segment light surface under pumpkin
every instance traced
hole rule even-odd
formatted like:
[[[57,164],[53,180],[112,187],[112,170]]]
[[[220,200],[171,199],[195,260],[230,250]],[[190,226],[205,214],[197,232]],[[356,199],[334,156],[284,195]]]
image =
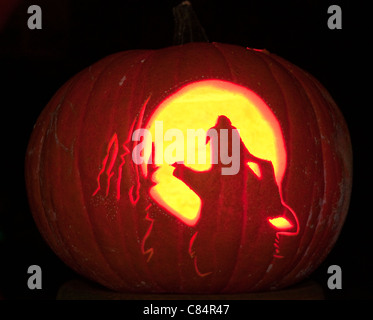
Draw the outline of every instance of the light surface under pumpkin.
[[[196,293],[243,292],[281,288],[304,279],[322,262],[336,241],[347,213],[352,180],[351,149],[348,131],[341,114],[329,94],[313,77],[286,61],[265,51],[253,50],[225,44],[192,43],[187,45],[152,51],[130,51],[109,56],[76,75],[57,92],[39,118],[30,140],[26,161],[26,182],[33,216],[41,232],[53,250],[74,270],[114,290],[142,292],[192,292]],[[221,174],[229,166],[220,158],[216,161],[214,152],[209,145],[224,140],[223,132],[229,132],[225,144],[219,144],[232,158],[235,144],[233,137],[238,131],[239,169],[236,174]],[[188,129],[202,129],[202,143],[189,149]],[[216,128],[215,140],[205,140],[205,132]],[[207,155],[205,163],[190,163],[204,157],[204,149]],[[165,135],[157,140],[160,124]],[[141,137],[141,128],[150,134]],[[143,146],[141,155],[132,155]],[[146,160],[140,164],[136,160],[141,158]]]

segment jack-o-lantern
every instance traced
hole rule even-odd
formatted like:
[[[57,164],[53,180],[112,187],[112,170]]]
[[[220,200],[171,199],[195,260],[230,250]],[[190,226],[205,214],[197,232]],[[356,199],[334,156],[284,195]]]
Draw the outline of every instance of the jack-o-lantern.
[[[317,80],[294,65],[264,50],[255,50],[226,44],[191,43],[153,51],[128,51],[109,56],[76,75],[56,93],[37,121],[28,147],[26,163],[26,180],[31,209],[40,232],[57,255],[76,271],[114,290],[137,292],[219,293],[244,292],[281,288],[304,279],[322,262],[336,241],[346,216],[350,197],[352,174],[352,155],[348,131],[342,115],[330,96]]]

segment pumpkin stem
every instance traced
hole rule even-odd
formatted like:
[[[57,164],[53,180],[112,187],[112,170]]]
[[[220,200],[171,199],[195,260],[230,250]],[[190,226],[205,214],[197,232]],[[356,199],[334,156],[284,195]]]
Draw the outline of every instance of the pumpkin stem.
[[[186,0],[187,1],[183,1],[178,5],[173,8],[173,13],[175,22],[174,37],[173,41],[174,45],[179,45],[184,44],[190,42],[209,42],[206,34],[204,29],[200,23],[190,1]]]

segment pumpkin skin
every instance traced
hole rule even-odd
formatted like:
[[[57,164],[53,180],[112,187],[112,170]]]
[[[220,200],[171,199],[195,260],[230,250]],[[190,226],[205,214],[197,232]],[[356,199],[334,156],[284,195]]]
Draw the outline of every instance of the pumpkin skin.
[[[312,76],[276,55],[264,51],[217,43],[191,43],[158,50],[138,50],[117,53],[103,59],[76,75],[58,90],[38,119],[29,142],[26,158],[26,184],[33,217],[43,237],[58,256],[75,271],[113,290],[130,292],[213,293],[234,293],[278,289],[300,281],[312,273],[326,257],[338,238],[348,210],[352,181],[352,153],[348,129],[338,108],[324,87]],[[162,102],[186,85],[210,79],[229,82],[249,89],[260,97],[273,112],[282,131],[286,155],[286,168],[281,184],[281,198],[296,215],[297,231],[287,237],[278,232],[275,245],[281,249],[281,257],[275,257],[273,231],[255,220],[262,220],[269,204],[275,196],[265,188],[251,209],[250,224],[240,210],[230,206],[225,212],[216,205],[214,215],[207,211],[194,226],[184,223],[155,202],[149,194],[148,186],[153,183],[149,177],[144,177],[129,156],[132,146],[129,135],[137,119],[146,124]],[[226,189],[232,202],[242,206],[243,200],[235,186]],[[197,227],[206,234],[193,242]],[[196,267],[196,254],[201,263],[209,264],[209,268]],[[204,188],[222,183],[218,177]],[[255,231],[246,236],[246,230],[255,227]],[[203,251],[208,251],[207,257],[203,263]],[[181,170],[177,165],[174,175]],[[218,200],[209,198],[209,204]],[[211,223],[216,215],[216,223]]]

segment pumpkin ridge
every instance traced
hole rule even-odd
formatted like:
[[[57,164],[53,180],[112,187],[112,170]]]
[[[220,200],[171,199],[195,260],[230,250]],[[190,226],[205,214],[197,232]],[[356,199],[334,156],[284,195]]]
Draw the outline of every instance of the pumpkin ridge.
[[[300,238],[298,242],[299,244],[297,248],[297,252],[295,253],[294,258],[289,264],[288,271],[282,272],[279,278],[280,279],[279,283],[283,282],[286,277],[292,274],[303,260],[305,255],[300,252],[302,245],[302,240],[307,241],[307,245],[305,247],[309,248],[310,243],[311,244],[316,233],[314,231],[310,240],[303,240],[306,234],[300,231]],[[304,93],[304,88],[302,82],[300,82],[298,78],[288,69],[288,67],[276,59],[277,55],[274,55],[274,60],[292,79],[297,81],[299,90],[300,88]],[[280,83],[274,74],[273,75],[276,80],[281,91],[284,92],[284,88],[282,86],[281,81]],[[313,194],[314,196],[316,189],[314,184],[312,190],[312,196],[309,198],[314,199]],[[312,114],[314,115],[314,119],[316,118],[314,110],[312,109]],[[323,154],[321,148],[321,159],[323,162]],[[319,126],[317,123],[318,132],[319,134]],[[319,212],[318,216],[321,214]],[[312,107],[314,106],[311,104]]]
[[[146,55],[139,57],[140,64],[138,69],[134,77],[135,81],[133,82],[137,83],[147,77],[148,72],[145,68],[145,63],[142,62],[147,61],[152,58],[154,58],[154,56],[157,52],[157,50],[150,50]],[[157,287],[157,289],[163,292],[167,291],[159,281],[154,281],[152,275],[152,271],[148,264],[146,264],[143,269],[151,283]],[[131,214],[132,221],[136,227],[136,230],[139,230],[139,226],[143,223],[144,219],[146,219],[146,214],[142,217],[138,214]],[[143,92],[138,93],[138,89],[136,86],[132,86],[131,95],[129,104],[132,105],[136,100],[136,96],[139,95],[144,98],[147,95]],[[139,270],[133,264],[133,268],[138,275],[140,280],[142,278]],[[144,113],[143,123],[139,124],[141,128],[146,122]],[[136,119],[138,119],[141,112],[141,107],[136,115]],[[151,96],[141,100],[147,101],[146,104],[147,104],[151,97]],[[139,169],[138,175],[142,174]],[[143,86],[142,87],[142,91],[144,91]],[[140,190],[141,190],[141,185],[139,186]],[[150,201],[147,198],[146,201]],[[156,252],[152,253],[156,255]],[[130,258],[129,261],[133,261]],[[144,106],[144,103],[141,104]],[[124,178],[122,175],[122,179]],[[133,165],[136,166],[136,164]]]
[[[45,200],[49,198],[48,203],[51,202],[52,209],[55,206],[52,199],[53,199],[52,190],[51,188],[46,188],[41,181],[41,177],[45,174],[45,164],[47,161],[43,155],[47,155],[48,153],[44,151],[47,147],[47,143],[49,140],[48,133],[51,129],[52,123],[55,119],[57,110],[60,112],[61,105],[62,105],[66,96],[75,83],[79,81],[77,79],[71,79],[65,90],[61,95],[58,102],[54,108],[50,108],[43,116],[45,122],[45,126],[43,127],[45,131],[45,135],[43,135],[43,141],[41,145],[38,162],[39,179],[38,183],[40,191],[40,198],[38,201],[42,205],[44,216],[43,214],[42,220],[45,220],[49,228],[48,232],[52,234],[57,236],[56,242],[60,243],[57,247],[62,249],[62,253],[59,249],[58,251],[60,254],[63,253],[67,259],[73,259],[74,255],[67,244],[60,230],[59,220],[56,213],[56,218],[54,221],[54,227],[51,223],[51,219],[47,218],[47,212]],[[57,130],[57,123],[56,121],[55,126],[54,130]],[[51,107],[56,104],[52,103],[50,105]],[[49,240],[49,237],[45,238]],[[56,245],[54,243],[53,247]]]
[[[323,171],[322,169],[323,179],[324,183],[322,184],[323,192],[322,190],[323,199],[327,199],[326,192],[326,187],[327,185],[325,181],[326,177],[325,172],[325,163],[324,165],[325,158],[324,153],[323,142],[320,135],[321,134],[320,121],[316,114],[315,109],[315,105],[314,101],[305,87],[303,83],[299,78],[295,76],[297,80],[301,85],[302,88],[308,99],[311,103],[312,111],[314,115],[315,123],[317,124],[318,134],[320,140],[319,153],[321,156],[321,161],[323,165]],[[317,237],[317,233],[313,231],[312,236],[306,245],[307,251],[312,247],[314,242]],[[299,268],[299,264],[300,266],[306,258],[307,254],[303,254],[296,265],[293,268],[294,271]],[[321,207],[317,215],[318,217],[323,216],[324,207]],[[314,228],[319,230],[320,226],[320,221],[323,219],[317,219],[317,223]],[[324,226],[323,233],[328,233],[329,229]],[[312,257],[318,254],[316,248],[311,256]],[[315,184],[312,192],[315,192]],[[314,197],[312,194],[312,200]],[[314,260],[311,258],[312,262]],[[285,278],[286,276],[282,277]],[[311,209],[312,211],[312,206]],[[298,248],[299,249],[300,245]]]
[[[112,58],[110,62],[107,62],[101,70],[95,79],[91,79],[93,83],[92,84],[90,91],[87,95],[87,99],[84,105],[85,108],[81,111],[80,122],[77,126],[79,128],[77,134],[78,139],[77,140],[75,160],[75,167],[79,177],[77,180],[80,186],[80,197],[83,204],[89,204],[89,200],[84,193],[84,189],[82,184],[81,175],[81,160],[79,156],[79,150],[80,138],[82,135],[82,124],[89,110],[88,106],[89,106],[92,99],[92,94],[97,86],[101,76],[109,68],[110,64],[114,65],[113,61],[117,61],[122,58],[122,54],[116,54],[109,56]],[[95,244],[97,252],[100,254],[108,269],[106,270],[110,270],[114,276],[122,282],[125,281],[118,273],[118,272],[114,270],[107,257],[103,252],[101,248],[100,243],[97,238],[97,233],[93,224],[91,215],[88,213],[87,206],[83,205],[82,210],[87,219],[90,224],[92,232],[92,239]],[[107,277],[103,276],[104,281],[106,282],[106,278]]]
[[[315,115],[316,122],[318,126],[318,131],[320,134],[320,145],[321,153],[320,151],[323,167],[323,175],[324,179],[323,188],[324,189],[323,196],[323,201],[328,198],[327,195],[327,186],[330,184],[326,182],[327,176],[324,171],[327,169],[325,162],[325,157],[324,155],[326,143],[321,137],[321,131],[320,120],[315,110],[319,109],[318,104],[319,104],[318,100],[310,91],[310,84],[314,87],[318,95],[318,90],[320,90],[311,76],[307,74],[308,75],[307,79],[309,83],[307,84],[302,80],[300,80],[298,76],[297,79],[302,85],[304,91],[312,105],[312,109]],[[321,229],[321,233],[318,240],[316,238],[317,234],[314,232],[310,241],[307,247],[309,249],[314,241],[317,241],[317,243],[325,243],[321,251],[325,252],[326,248],[328,248],[330,243],[330,225],[329,220],[333,218],[333,215],[329,215],[329,217],[324,221],[326,221]],[[312,261],[319,255],[316,247],[309,259]],[[329,249],[324,255],[317,258],[318,262],[314,265],[320,265],[324,258],[329,252]],[[318,219],[317,223],[318,223],[315,227],[318,231],[320,228],[320,222],[324,219]],[[323,217],[323,210],[326,210],[324,206],[322,206],[319,213],[319,216]],[[298,264],[301,265],[305,257],[304,255]],[[319,244],[317,249],[320,249]],[[295,67],[297,69],[299,68]]]
[[[142,284],[147,281],[150,281],[152,286],[155,286],[157,290],[165,291],[162,285],[152,280],[152,274],[147,263],[140,268],[133,263],[133,259],[131,259],[131,253],[128,246],[127,236],[120,232],[119,235],[122,241],[121,250],[129,257],[127,260],[128,265],[131,265],[132,274],[137,274],[137,281]],[[145,79],[148,71],[144,71],[145,67],[145,61],[148,61],[154,54],[157,50],[132,50],[132,52],[137,54],[135,58],[136,62],[129,66],[137,69],[133,76],[136,83]],[[132,223],[136,226],[136,230],[140,230],[140,225],[143,225],[146,218],[146,213],[143,217],[138,214],[133,214],[132,210],[136,210],[132,206],[130,211],[127,211],[128,215],[132,219]],[[132,85],[129,96],[128,103],[130,105],[134,104],[138,96],[144,96],[144,92],[139,92],[139,89]],[[123,214],[127,214],[124,209],[119,207],[117,214],[117,219],[118,225],[123,226]],[[110,66],[107,66],[115,71],[115,61],[112,61]],[[141,112],[141,108],[134,118],[138,119]],[[121,108],[124,107],[120,101],[117,105]],[[116,98],[120,95],[120,89],[118,89]],[[114,123],[119,122],[113,115]],[[132,171],[136,165],[132,163]],[[121,179],[122,181],[125,177],[122,173]],[[144,273],[146,273],[146,281],[144,281]],[[146,102],[141,104],[141,105],[145,106],[147,102]],[[146,101],[150,100],[150,96],[145,100]],[[144,124],[143,123],[139,123],[140,127]],[[119,144],[123,147],[123,142]],[[137,233],[136,231],[136,237],[139,237]],[[141,183],[139,188],[141,191]],[[126,192],[125,196],[129,196]],[[126,284],[126,280],[122,282]],[[138,206],[139,202],[135,205]],[[136,173],[139,175],[142,173]],[[119,99],[114,99],[116,101]]]
[[[255,51],[255,55],[259,57],[263,61],[270,72],[274,81],[276,82],[277,86],[280,90],[285,106],[289,106],[288,100],[285,93],[282,82],[278,78],[275,71],[273,73],[273,64],[275,64],[282,70],[280,71],[285,73],[298,83],[298,88],[302,88],[304,90],[303,86],[288,68],[289,67],[281,63],[275,59],[278,56],[271,54],[272,59],[270,61],[266,54],[264,54],[261,52]],[[299,255],[299,251],[294,256],[291,262],[288,263],[287,271],[281,273],[281,276],[277,274],[277,278],[282,279],[278,282],[281,283],[286,274],[291,274],[294,270],[295,266],[297,266],[302,257],[298,257]],[[279,190],[281,198],[283,204],[287,203],[283,197],[283,192],[281,192],[287,188],[284,186],[285,180],[289,180],[285,178],[282,182],[282,186]],[[259,288],[263,285],[263,281],[266,285],[269,280],[265,280],[264,278],[256,284],[253,288]],[[288,108],[285,108],[287,118],[288,126],[290,126],[292,122],[289,115]],[[291,135],[292,131],[291,128],[285,131],[283,129],[282,123],[280,123],[283,132],[289,131],[289,135],[290,134],[286,140],[291,140]],[[292,159],[291,153],[291,149],[287,148],[286,151],[288,155],[288,159]],[[267,267],[274,265],[277,260],[275,256]],[[298,237],[300,234],[300,230],[302,229],[298,224]],[[315,191],[315,185],[312,189],[313,195]],[[303,237],[299,238],[299,243],[301,242]],[[297,249],[300,250],[300,244]],[[283,267],[282,270],[286,270]],[[313,237],[315,234],[313,232]],[[289,162],[287,166],[289,166]]]
[[[303,92],[307,97],[308,101],[310,101],[312,108],[311,107],[314,120],[316,120],[317,128],[317,132],[320,138],[319,154],[321,155],[321,159],[323,166],[323,171],[322,169],[324,184],[323,182],[322,189],[323,199],[327,199],[326,190],[327,185],[325,181],[326,177],[325,175],[324,150],[323,146],[324,142],[320,135],[321,135],[320,120],[317,115],[315,111],[315,107],[318,103],[313,96],[309,91],[307,86],[301,78],[293,72],[289,71],[283,61],[276,56],[274,56],[275,61],[279,63],[299,84],[299,88],[301,88]],[[303,254],[287,273],[283,274],[281,282],[283,281],[286,282],[286,277],[291,277],[293,272],[298,269],[302,264],[305,259],[313,261],[313,257],[318,256],[319,248],[320,250],[319,243],[325,238],[323,235],[319,235],[319,233],[313,232],[311,238],[306,242],[308,243],[304,246],[307,247],[306,253],[312,248],[314,242],[316,242],[317,248],[316,247],[312,250],[313,252],[310,256]],[[316,230],[320,230],[320,223],[325,220],[319,217],[323,217],[323,211],[327,209],[322,206],[317,214],[316,224],[314,228]],[[322,230],[322,234],[328,234],[329,230],[327,226],[327,223],[323,223]],[[298,67],[291,65],[292,68],[305,72]],[[314,86],[312,78],[307,72],[308,78]],[[298,248],[298,252],[300,250],[302,239],[300,239]],[[319,258],[320,263],[319,261],[318,266],[322,262],[323,258]],[[313,188],[313,194],[315,191],[315,184]],[[301,253],[297,252],[297,256]],[[309,269],[314,269],[314,267]],[[289,62],[285,62],[289,64]]]
[[[233,67],[226,55],[223,51],[225,50],[216,42],[211,42],[217,52],[222,56],[227,66],[227,68],[230,72],[230,80],[235,83],[238,83],[237,78],[232,71]],[[237,267],[237,258],[240,256],[241,248],[238,244],[236,252],[236,258],[232,262],[233,266],[230,269],[230,274],[225,282],[221,287],[221,292],[225,291],[227,287],[229,287],[231,282],[235,275]],[[247,223],[247,209],[248,205],[247,198],[244,196],[245,190],[243,187],[241,196],[240,198],[243,202],[244,212],[243,217],[242,226],[240,230],[241,235],[238,243],[242,243],[243,235],[244,235]],[[246,183],[246,172],[243,178]],[[219,194],[219,198],[221,198],[220,196]],[[221,206],[218,207],[221,208]]]
[[[119,249],[127,262],[127,266],[131,271],[131,273],[137,275],[136,280],[130,279],[133,281],[141,282],[138,280],[143,278],[140,269],[133,265],[131,257],[131,253],[128,248],[128,243],[126,235],[122,232],[117,232],[117,229],[113,229],[116,238],[117,236],[120,243]],[[141,66],[137,70],[134,76],[137,82],[143,66],[142,62],[150,56],[152,52],[132,50],[132,54],[136,52],[136,61],[133,65]],[[122,215],[126,213],[119,203],[121,197],[116,200],[117,209],[115,217],[116,221],[116,225],[115,228],[121,229],[124,223]],[[122,108],[124,103],[120,100],[121,94],[121,88],[115,85],[113,80],[113,87],[116,88],[115,95],[112,100],[116,102],[116,108]],[[121,270],[116,271],[115,269],[119,267],[114,267],[110,260],[104,257],[111,269],[121,278],[122,282],[119,287],[123,287],[122,283],[129,282],[126,279],[120,276]],[[117,61],[115,59],[106,65],[106,70],[113,70],[113,75],[117,74],[115,67]],[[123,161],[122,165],[124,165],[126,161],[124,157],[127,153],[123,153],[123,143],[119,140],[120,151],[118,151],[118,158],[123,157],[121,161]],[[128,214],[128,216],[132,217],[132,222],[138,230],[139,226],[139,220],[138,215]],[[112,112],[109,122],[115,124],[119,123],[116,112]],[[133,85],[128,103],[130,106],[133,102],[133,98],[135,95]],[[125,56],[125,52],[121,52],[117,55],[120,63]],[[116,178],[121,180],[125,179],[125,175],[123,174],[119,175]],[[122,180],[120,181],[120,187],[115,191],[121,193]],[[120,87],[123,85],[122,79],[120,82]],[[120,132],[120,127],[118,127],[116,132]],[[148,268],[144,267],[143,270]]]
[[[232,71],[232,66],[229,60],[221,47],[218,46],[220,45],[216,42],[213,42],[212,45],[214,46],[215,50],[215,52],[218,52],[223,58],[227,66],[227,70],[229,70],[230,74],[230,78],[228,79],[235,83],[237,83],[237,80]]]
[[[290,126],[292,122],[289,115],[288,108],[288,102],[281,83],[277,78],[271,67],[273,60],[269,61],[268,55],[259,51],[254,51],[255,56],[264,62],[264,64],[268,71],[280,90],[282,99],[285,106],[286,116],[288,126]],[[260,290],[264,283],[266,283],[270,280],[266,279],[267,271],[271,266],[275,266],[278,259],[273,256],[269,262],[266,268],[263,268],[261,279],[255,284],[250,287],[250,290]],[[286,140],[291,140],[291,132],[292,132],[291,128],[285,131],[283,125],[279,120],[280,127],[282,132],[289,132],[288,136]],[[287,160],[292,158],[291,152],[286,143],[287,163],[287,168],[289,164],[289,160]],[[283,179],[281,187],[279,190],[281,201],[287,202],[283,198],[283,193],[282,191],[285,179]],[[280,66],[282,71],[284,71],[287,73],[288,70],[281,65]],[[274,112],[270,104],[266,103],[273,113]],[[273,55],[271,53],[271,58]]]

